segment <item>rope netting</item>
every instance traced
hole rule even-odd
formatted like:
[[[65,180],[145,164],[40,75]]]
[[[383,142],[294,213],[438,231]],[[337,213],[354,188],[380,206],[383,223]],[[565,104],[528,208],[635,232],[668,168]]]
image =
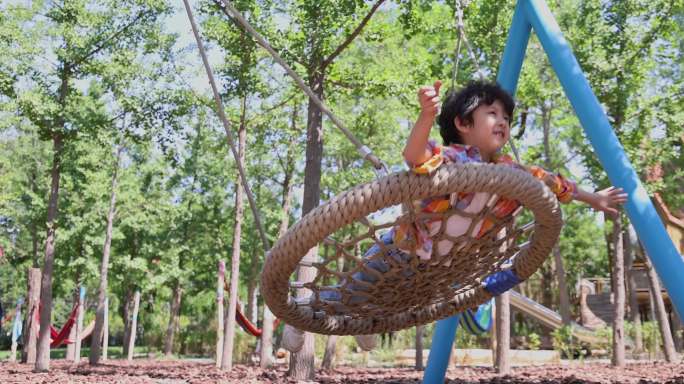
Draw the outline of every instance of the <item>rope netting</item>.
[[[557,198],[543,183],[526,172],[505,165],[483,164],[455,164],[441,167],[431,175],[418,175],[411,172],[395,173],[340,194],[301,219],[276,244],[270,252],[262,276],[262,288],[266,302],[274,314],[289,324],[304,330],[327,334],[366,334],[397,330],[438,320],[484,303],[492,297],[485,284],[487,278],[503,271],[513,271],[519,280],[525,280],[541,265],[557,240],[562,224]],[[441,213],[427,213],[409,202],[436,196],[458,196],[459,193],[476,193],[471,203],[460,209],[453,206]],[[409,235],[405,241],[395,241],[392,236],[397,228],[418,227],[424,228],[433,244],[430,255],[420,254]],[[370,220],[368,216],[397,203],[407,207],[394,221]],[[504,217],[497,214],[495,208],[504,197],[522,205]],[[315,279],[306,282],[293,280],[294,272],[300,266],[316,269]],[[516,228],[515,221],[523,206],[531,211],[535,221]],[[318,247],[319,261],[304,264],[301,260],[312,247]],[[304,299],[294,299],[302,288],[311,293]]]

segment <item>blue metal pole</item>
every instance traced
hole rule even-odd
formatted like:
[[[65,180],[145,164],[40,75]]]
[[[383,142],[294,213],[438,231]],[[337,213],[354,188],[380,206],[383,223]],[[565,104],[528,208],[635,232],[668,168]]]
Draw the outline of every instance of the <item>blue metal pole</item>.
[[[516,5],[502,59],[498,72],[497,82],[514,97],[518,81],[525,56],[525,54],[531,31],[531,25],[526,19],[524,11],[521,10],[521,2],[519,1]]]
[[[460,318],[460,313],[451,317],[438,321],[435,326],[427,364],[423,380],[423,384],[443,384],[448,366],[453,345]]]
[[[613,185],[623,188],[628,194],[628,200],[626,204],[627,213],[677,309],[678,313],[684,313],[684,287],[680,275],[684,270],[684,261],[668,235],[662,222],[622,147],[569,46],[563,37],[559,27],[545,2],[541,0],[520,0],[519,3],[533,27],[585,131],[597,154],[600,161]]]

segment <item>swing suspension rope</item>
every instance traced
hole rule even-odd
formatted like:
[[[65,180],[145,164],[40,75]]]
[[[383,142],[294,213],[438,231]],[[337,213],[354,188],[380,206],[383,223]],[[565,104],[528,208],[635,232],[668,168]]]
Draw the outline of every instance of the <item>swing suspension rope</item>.
[[[465,43],[469,57],[476,69],[476,74],[480,81],[484,81],[484,73],[479,64],[479,62],[469,41],[466,34],[463,13],[463,9],[468,7],[470,0],[455,0],[454,7],[454,18],[456,23],[457,35],[457,40],[456,47],[454,51],[454,65],[452,70],[451,87],[452,90],[456,90],[458,70],[459,72],[460,53],[462,42]],[[511,137],[508,142],[511,148],[511,150],[517,162],[521,163],[518,151],[513,138]]]
[[[444,318],[486,302],[494,294],[487,289],[486,279],[500,272],[513,271],[519,280],[525,280],[541,266],[559,236],[562,221],[557,199],[544,184],[527,173],[504,165],[482,164],[452,164],[438,168],[432,175],[418,175],[411,172],[394,173],[344,192],[311,211],[288,230],[268,252],[261,278],[261,289],[267,305],[275,315],[292,325],[305,330],[329,334],[365,334],[402,329]],[[228,17],[249,33],[286,71],[314,103],[355,146],[366,160],[372,163],[378,174],[388,169],[368,148],[356,139],[268,43],[227,0],[214,0]],[[479,212],[468,212],[454,208],[442,213],[423,213],[414,205],[392,223],[374,224],[366,217],[390,206],[432,197],[477,192],[488,194],[489,202]],[[385,241],[384,233],[394,226],[427,221],[438,225],[432,237],[435,244],[451,244],[444,254],[433,251],[430,260],[420,260],[415,249],[404,249]],[[184,0],[185,5],[210,83],[221,119],[260,233],[264,250],[269,248],[245,174],[237,156],[232,135],[204,49],[188,3]],[[518,228],[513,223],[520,210],[506,217],[498,217],[493,211],[500,197],[511,199],[532,211],[535,222]],[[309,250],[321,245],[334,250],[334,256],[320,261],[301,261]],[[445,222],[458,218],[470,220],[466,232],[458,236],[448,233]],[[291,276],[300,267],[316,268],[318,275],[311,281],[292,281]],[[493,226],[483,234],[475,234],[477,226],[486,220]],[[295,292],[304,288],[313,293],[310,298],[295,299]],[[359,255],[360,250],[370,246],[380,250],[372,255]],[[339,271],[335,264],[340,257],[345,260],[346,271]],[[372,276],[372,283],[359,277],[359,272]],[[471,52],[470,46],[462,29],[459,34]],[[526,236],[529,242],[517,241]]]
[[[229,1],[223,0],[213,0],[219,6],[226,15],[249,33],[259,45],[263,47],[272,57],[293,79],[301,90],[313,101],[317,108],[329,118],[333,123],[357,149],[363,158],[371,163],[377,172],[388,172],[387,166],[377,157],[373,154],[371,149],[365,145],[351,133],[337,116],[332,113],[332,112],[304,81],[282,58],[265,39],[244,17]]]
[[[466,8],[470,2],[466,0],[462,2],[459,0],[455,0],[455,8],[454,12],[457,32],[457,42],[454,54],[454,64],[452,72],[451,89],[455,89],[459,67],[460,53],[462,42],[465,43],[467,50],[469,56],[476,68],[476,74],[479,78],[480,82],[484,80],[484,74],[479,65],[479,61],[476,57],[473,49],[466,35],[465,26],[463,19],[463,8]]]

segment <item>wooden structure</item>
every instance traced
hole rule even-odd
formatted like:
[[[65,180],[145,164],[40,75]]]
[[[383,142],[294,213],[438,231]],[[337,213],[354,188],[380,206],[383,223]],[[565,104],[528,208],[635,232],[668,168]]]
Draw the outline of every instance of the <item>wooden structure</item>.
[[[604,278],[583,279],[581,283],[593,286],[592,293],[583,292],[587,299],[581,301],[581,311],[594,315],[608,324],[612,323],[613,309],[612,293],[610,291],[610,279]],[[637,256],[632,267],[637,288],[637,300],[642,321],[653,320],[651,308],[649,286],[646,265],[641,255],[637,251]],[[665,226],[668,234],[677,247],[680,254],[684,254],[684,219],[671,212],[660,195],[656,193],[653,199],[653,203]],[[681,328],[681,321],[674,310],[668,293],[663,286],[661,293],[669,316],[670,324],[674,324],[672,328],[676,330]]]

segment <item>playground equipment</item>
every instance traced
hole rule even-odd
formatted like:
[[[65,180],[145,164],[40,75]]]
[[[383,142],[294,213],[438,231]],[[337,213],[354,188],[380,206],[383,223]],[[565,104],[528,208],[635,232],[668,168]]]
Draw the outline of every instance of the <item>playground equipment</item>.
[[[514,96],[531,30],[534,29],[585,131],[613,185],[620,187],[628,194],[627,213],[667,289],[679,313],[684,313],[684,286],[677,276],[684,268],[684,262],[668,235],[650,199],[613,131],[604,112],[592,91],[579,65],[544,0],[519,0],[516,6],[497,80],[506,89]],[[453,339],[456,328],[455,319],[446,319],[437,324],[430,357],[423,383],[443,382]]]
[[[433,321],[476,306],[488,300],[502,288],[497,287],[500,279],[511,285],[524,280],[534,273],[543,262],[555,243],[562,225],[557,199],[543,184],[526,173],[495,165],[483,164],[457,164],[439,168],[432,176],[414,174],[410,172],[396,173],[337,196],[314,210],[293,226],[285,236],[278,241],[271,251],[262,275],[262,291],[271,311],[286,322],[301,329],[330,334],[366,334],[397,330]],[[405,262],[394,260],[398,245],[384,244],[377,232],[396,224],[373,225],[364,218],[382,207],[408,201],[421,200],[428,197],[448,195],[457,192],[485,192],[519,201],[533,212],[536,221],[516,229],[512,216],[498,220],[490,216],[495,201],[476,216],[455,208],[448,210],[442,223],[455,216],[472,218],[471,228],[488,217],[498,224],[480,238],[471,237],[472,229],[455,239],[442,231],[433,241],[437,244],[442,239],[453,240],[455,245],[449,253],[420,262],[413,249]],[[289,277],[301,263],[301,258],[322,240],[335,247],[335,256],[310,265],[318,270],[317,277],[311,282],[290,282]],[[362,233],[350,241],[336,241],[329,238],[338,228],[349,224],[359,219],[364,225]],[[376,244],[382,251],[364,260],[354,253],[355,243]],[[293,300],[287,289],[307,288],[313,291],[311,299]],[[330,264],[339,257],[345,257],[351,269],[347,272],[337,272]],[[410,211],[396,219],[397,223],[423,218],[429,214]],[[356,275],[360,271],[373,275],[377,282],[363,284]],[[381,273],[367,266],[375,262],[383,262],[390,267]],[[335,292],[342,298],[337,302],[323,298],[322,292]],[[529,243],[517,243],[515,239],[529,235]],[[338,278],[339,285],[325,285],[324,281],[334,281],[333,276]],[[346,288],[351,284],[364,286],[356,290]],[[499,236],[503,231],[507,236]]]
[[[298,328],[329,334],[358,334],[397,330],[439,319],[478,305],[488,300],[504,286],[509,286],[527,278],[540,266],[558,237],[562,222],[556,199],[543,184],[529,175],[507,167],[488,164],[457,164],[441,168],[432,175],[416,175],[410,172],[395,173],[342,194],[311,212],[291,228],[271,250],[262,274],[262,290],[266,303],[276,316]],[[378,239],[377,231],[389,228],[396,223],[373,226],[365,217],[384,207],[434,196],[460,192],[485,192],[492,195],[491,203],[478,215],[452,209],[441,217],[446,220],[454,215],[472,218],[472,224],[486,218],[497,224],[480,240],[467,235],[448,239],[456,244],[451,252],[430,262],[418,265],[415,250],[409,253],[413,260],[405,264],[393,262],[387,253],[397,249],[396,245],[389,246]],[[387,169],[369,149],[361,144],[325,106],[305,83],[280,57],[228,1],[220,3],[225,13],[242,26],[286,71],[309,97],[357,147],[364,157],[380,172]],[[391,266],[391,271],[378,276],[380,282],[363,286],[365,302],[352,302],[345,286],[351,282],[358,283],[353,274],[360,271],[373,273],[363,260],[348,250],[358,242],[378,246],[383,250],[375,255]],[[533,212],[535,223],[516,230],[512,218],[493,218],[491,211],[499,196],[518,201]],[[350,272],[332,272],[330,259],[318,263],[300,262],[307,252],[323,241],[335,248],[335,258],[342,256],[352,265]],[[329,237],[337,230],[358,220],[367,230],[349,242],[337,241]],[[300,265],[316,268],[318,276],[311,282],[290,282],[289,277]],[[221,115],[220,99],[196,28],[187,4],[188,13]],[[320,291],[336,291],[341,295],[340,306],[320,299]],[[288,293],[306,287],[314,293],[310,299],[296,300]],[[415,221],[421,214],[410,209],[399,221]],[[322,281],[329,277],[338,281],[339,285],[323,285]],[[516,239],[521,236],[529,236],[529,243],[519,244]],[[393,277],[404,276],[399,286]],[[226,121],[224,122],[228,136],[232,137]]]
[[[545,326],[554,330],[563,327],[563,323],[560,314],[519,293],[512,290],[510,291],[510,304],[521,312],[532,317]],[[596,344],[602,341],[601,338],[597,337],[593,330],[582,326],[574,322],[570,323],[572,334],[579,340],[591,344]]]

